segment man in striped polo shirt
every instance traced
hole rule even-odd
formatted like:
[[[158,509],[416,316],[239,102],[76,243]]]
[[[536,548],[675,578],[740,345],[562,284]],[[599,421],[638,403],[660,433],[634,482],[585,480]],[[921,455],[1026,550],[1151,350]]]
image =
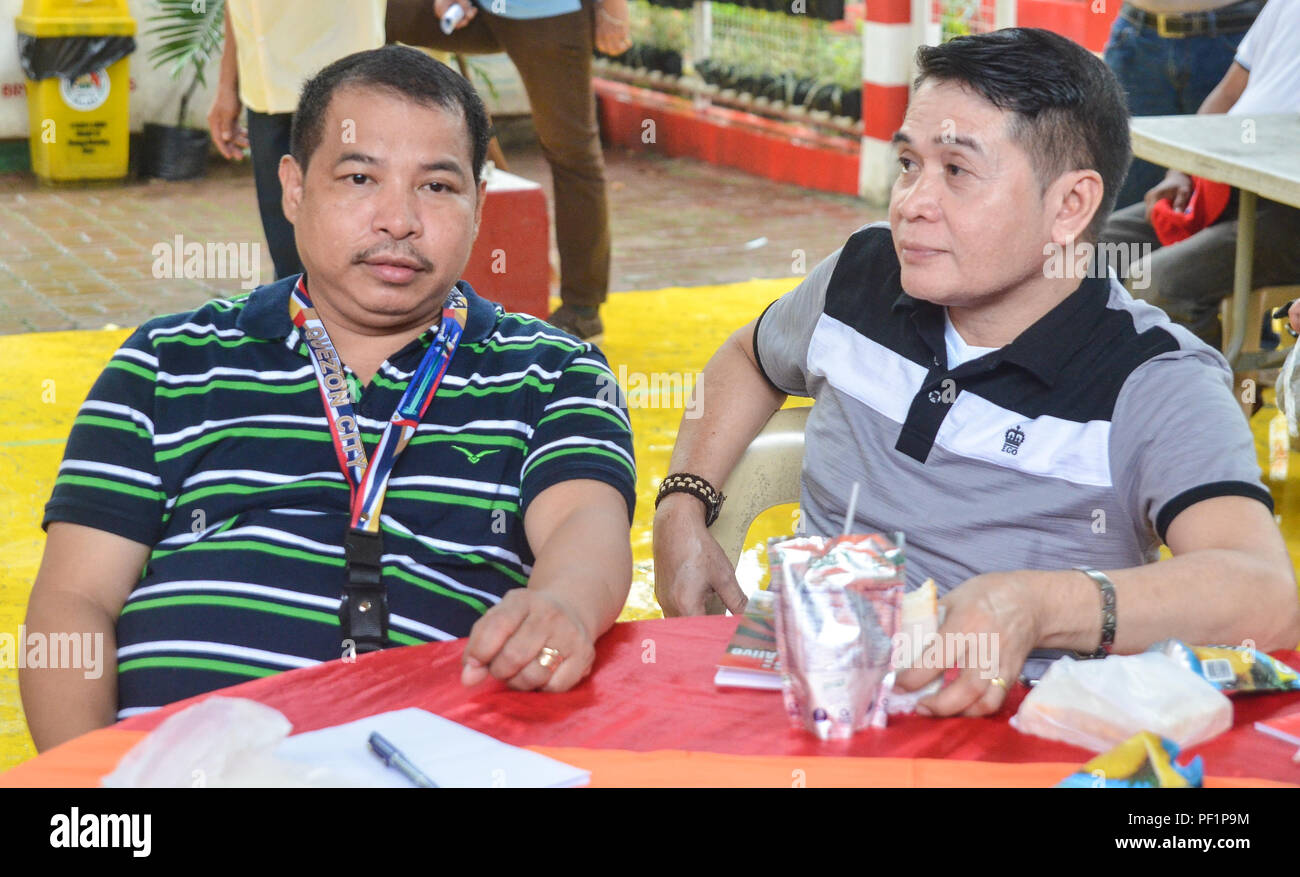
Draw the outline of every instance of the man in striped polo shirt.
[[[951,657],[964,668],[954,681],[919,702],[921,713],[981,715],[998,710],[1032,650],[1137,652],[1169,636],[1199,643],[1253,643],[1263,649],[1294,648],[1300,636],[1300,602],[1291,563],[1260,477],[1252,436],[1231,392],[1231,373],[1221,355],[1151,306],[1133,300],[1115,278],[1063,271],[1055,253],[1095,239],[1128,165],[1129,147],[1123,96],[1109,70],[1085,49],[1046,31],[1010,29],[920,49],[916,90],[895,141],[900,164],[888,222],[866,227],[719,349],[701,378],[709,405],[701,418],[682,422],[670,469],[720,486],[748,443],[789,394],[812,396],[802,475],[801,517],[810,533],[838,534],[854,482],[862,487],[853,532],[904,532],[909,585],[934,577],[948,611],[940,635],[959,646]],[[681,490],[661,496],[655,522],[656,588],[668,614],[701,613],[711,591],[735,611],[745,604],[731,568],[704,522],[717,497],[704,488],[695,497]],[[898,674],[902,687],[917,688],[939,678],[944,668],[925,666]],[[995,674],[961,649],[982,639],[999,655]],[[1162,541],[1174,557],[1155,564]]]
[[[116,649],[116,671],[90,681],[80,671],[25,670],[20,681],[33,740],[42,749],[121,717],[220,687],[376,647],[469,637],[461,678],[470,685],[491,675],[521,689],[565,690],[590,672],[594,640],[615,621],[632,578],[629,529],[636,478],[628,418],[607,363],[598,350],[532,318],[506,313],[458,281],[477,231],[486,186],[480,176],[489,131],[482,104],[464,79],[416,50],[391,47],[349,56],[327,67],[303,88],[290,155],[280,162],[286,207],[307,273],[143,325],[112,358],[75,421],[45,519],[49,537],[26,619],[29,630],[101,632]]]

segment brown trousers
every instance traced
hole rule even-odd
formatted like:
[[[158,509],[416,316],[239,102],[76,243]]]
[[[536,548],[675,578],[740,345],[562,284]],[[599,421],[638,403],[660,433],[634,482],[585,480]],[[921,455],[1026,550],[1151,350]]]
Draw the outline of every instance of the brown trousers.
[[[606,299],[609,284],[610,234],[604,170],[591,78],[591,68],[594,34],[594,6],[587,0],[579,12],[538,19],[511,19],[493,14],[481,4],[473,21],[449,36],[442,34],[430,0],[387,0],[386,40],[465,54],[506,52],[518,70],[532,109],[534,125],[553,178],[556,236],[561,266],[561,299],[566,305],[597,306]]]

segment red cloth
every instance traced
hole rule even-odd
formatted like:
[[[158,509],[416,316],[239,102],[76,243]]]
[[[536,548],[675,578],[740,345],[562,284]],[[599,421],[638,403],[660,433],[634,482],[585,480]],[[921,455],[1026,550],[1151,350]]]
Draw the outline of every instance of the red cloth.
[[[459,681],[464,640],[394,649],[362,656],[353,663],[336,661],[237,685],[217,693],[257,700],[285,713],[297,734],[404,707],[420,707],[515,745],[646,751],[671,749],[744,755],[797,756],[854,756],[1084,764],[1094,752],[1018,733],[1007,723],[1026,690],[1013,690],[1001,714],[984,719],[893,717],[887,730],[861,732],[849,741],[822,742],[788,724],[779,693],[715,687],[712,681],[716,662],[738,621],[734,618],[706,617],[632,622],[617,625],[598,642],[596,670],[570,693],[554,694],[516,692],[493,680],[467,690]],[[1253,722],[1295,709],[1300,695],[1287,693],[1234,698],[1235,729],[1187,752],[1204,756],[1206,775],[1300,782],[1300,767],[1289,761],[1294,747],[1253,730]],[[164,718],[202,698],[196,698],[126,720],[113,727],[124,730],[153,730]],[[1295,666],[1300,654],[1279,651],[1276,655]]]
[[[1231,195],[1231,186],[1199,177],[1193,177],[1193,189],[1185,211],[1176,211],[1169,199],[1163,199],[1153,204],[1150,220],[1161,244],[1167,246],[1185,239],[1213,224],[1225,210]]]

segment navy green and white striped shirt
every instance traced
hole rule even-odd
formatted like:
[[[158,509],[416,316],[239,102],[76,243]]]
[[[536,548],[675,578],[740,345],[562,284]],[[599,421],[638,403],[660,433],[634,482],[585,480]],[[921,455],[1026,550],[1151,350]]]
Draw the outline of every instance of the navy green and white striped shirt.
[[[195,311],[148,321],[114,355],[75,420],[44,522],[72,522],[123,536],[153,549],[141,578],[125,605],[117,625],[119,717],[231,684],[341,656],[337,611],[345,577],[343,539],[348,524],[349,490],[338,464],[311,362],[286,307],[295,276],[260,288],[241,299],[211,301]],[[528,503],[549,486],[570,479],[596,479],[617,487],[633,510],[635,471],[628,417],[614,378],[601,352],[532,317],[506,313],[461,283],[469,304],[463,340],[422,423],[394,469],[381,517],[392,642],[406,644],[460,637],[509,589],[526,585],[533,561],[522,524]],[[364,392],[349,370],[348,377],[367,451],[372,450],[434,333],[427,332],[385,362]]]

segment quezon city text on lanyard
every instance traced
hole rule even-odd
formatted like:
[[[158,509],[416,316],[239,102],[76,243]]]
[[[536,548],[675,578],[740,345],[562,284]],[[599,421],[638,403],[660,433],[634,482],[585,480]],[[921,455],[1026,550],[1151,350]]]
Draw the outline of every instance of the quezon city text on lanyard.
[[[289,299],[290,317],[302,334],[317,378],[339,464],[350,489],[350,524],[345,538],[346,581],[339,614],[344,650],[366,653],[388,646],[388,613],[386,595],[381,578],[382,543],[380,513],[390,474],[399,455],[407,445],[439,387],[457,347],[465,325],[467,301],[459,290],[453,288],[444,305],[439,330],[416,370],[384,430],[371,459],[367,459],[342,364],[300,278]]]

